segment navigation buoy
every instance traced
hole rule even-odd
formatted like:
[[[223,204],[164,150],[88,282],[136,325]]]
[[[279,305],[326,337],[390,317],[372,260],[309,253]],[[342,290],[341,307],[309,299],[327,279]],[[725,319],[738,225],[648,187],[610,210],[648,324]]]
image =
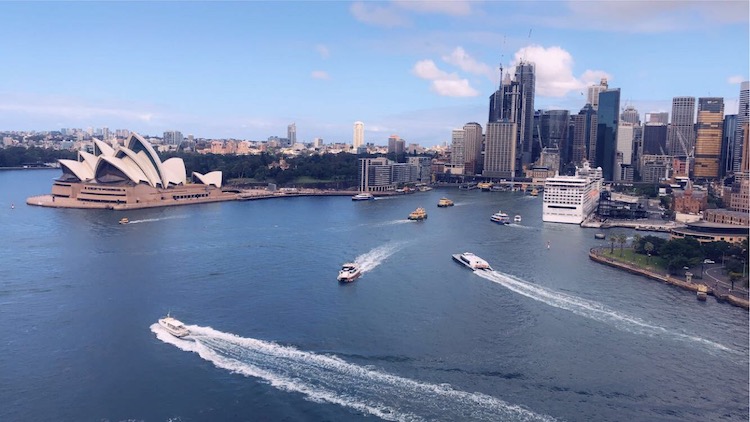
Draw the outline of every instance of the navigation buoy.
[[[547,241],[547,249],[550,249],[550,241]]]
[[[13,202],[11,205],[11,209],[14,209],[15,208]]]

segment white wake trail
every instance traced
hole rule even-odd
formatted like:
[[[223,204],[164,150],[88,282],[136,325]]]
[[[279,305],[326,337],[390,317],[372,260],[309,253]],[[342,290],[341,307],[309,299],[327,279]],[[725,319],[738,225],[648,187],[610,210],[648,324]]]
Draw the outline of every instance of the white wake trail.
[[[357,257],[355,261],[360,267],[361,271],[364,273],[370,271],[375,268],[392,255],[403,247],[404,242],[391,242],[375,248]]]
[[[173,345],[182,350],[193,352],[218,367],[236,373],[261,379],[280,390],[303,394],[309,401],[332,403],[387,420],[408,422],[433,420],[454,421],[555,421],[552,417],[535,413],[527,409],[484,394],[458,391],[445,384],[438,385],[413,380],[397,376],[372,368],[349,363],[335,356],[307,352],[291,347],[251,338],[245,338],[215,330],[209,327],[188,326],[192,334],[184,339],[175,338],[156,323],[150,327],[160,340]]]
[[[697,336],[676,332],[663,327],[647,323],[637,318],[619,312],[597,302],[555,291],[528,282],[513,276],[496,271],[474,271],[477,275],[505,287],[514,292],[557,308],[567,310],[581,316],[611,325],[621,330],[636,334],[651,336],[666,336],[674,339],[696,343],[706,348],[710,351],[720,351],[735,354],[740,353],[721,344]]]

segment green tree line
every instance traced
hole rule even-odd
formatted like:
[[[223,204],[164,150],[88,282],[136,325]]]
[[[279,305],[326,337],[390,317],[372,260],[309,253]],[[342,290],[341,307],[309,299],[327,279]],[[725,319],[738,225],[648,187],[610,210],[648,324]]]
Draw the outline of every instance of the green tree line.
[[[10,148],[0,149],[0,167],[21,167],[25,165],[32,165],[55,162],[59,159],[76,159],[77,155],[77,151],[60,150],[56,150],[44,148],[32,147],[28,148],[22,147],[8,147]]]
[[[748,244],[748,239],[744,239],[740,244],[735,244],[724,241],[701,243],[693,238],[684,238],[668,240],[660,237],[650,235],[642,237],[636,234],[633,239],[633,248],[635,253],[662,257],[666,263],[668,270],[673,273],[679,272],[685,267],[693,267],[701,264],[706,258],[718,262],[723,262],[727,272],[741,273],[747,262]]]

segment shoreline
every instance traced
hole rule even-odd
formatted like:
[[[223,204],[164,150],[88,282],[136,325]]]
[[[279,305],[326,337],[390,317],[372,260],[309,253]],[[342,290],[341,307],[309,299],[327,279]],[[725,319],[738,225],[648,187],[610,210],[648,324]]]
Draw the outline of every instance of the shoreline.
[[[668,274],[663,275],[658,273],[605,257],[600,255],[601,247],[590,248],[589,257],[593,261],[652,279],[666,283],[689,291],[698,292],[698,286],[706,284],[689,282],[678,277],[673,277]],[[731,304],[748,310],[750,307],[750,303],[746,300],[727,293],[722,293],[717,291],[708,285],[708,295],[716,296],[717,302],[727,302]]]

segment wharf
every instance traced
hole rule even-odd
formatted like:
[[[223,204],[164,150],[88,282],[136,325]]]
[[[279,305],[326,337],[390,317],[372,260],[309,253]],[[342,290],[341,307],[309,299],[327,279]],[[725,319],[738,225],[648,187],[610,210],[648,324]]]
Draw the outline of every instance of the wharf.
[[[601,255],[602,248],[591,248],[589,254],[591,260],[610,266],[624,270],[628,272],[660,281],[691,291],[697,292],[700,285],[707,285],[704,283],[700,283],[688,282],[684,277],[674,276],[658,273],[623,262],[612,259]],[[718,302],[727,302],[731,304],[748,310],[750,307],[747,297],[741,297],[718,284],[712,286],[708,286],[708,294],[715,296]]]
[[[599,221],[594,219],[587,219],[586,221],[582,222],[580,226],[586,228],[599,228],[603,229],[614,228],[628,228],[640,231],[645,231],[664,232],[668,233],[675,228],[681,227],[683,226],[672,221],[665,222],[661,220],[620,220],[608,219],[603,221]]]

